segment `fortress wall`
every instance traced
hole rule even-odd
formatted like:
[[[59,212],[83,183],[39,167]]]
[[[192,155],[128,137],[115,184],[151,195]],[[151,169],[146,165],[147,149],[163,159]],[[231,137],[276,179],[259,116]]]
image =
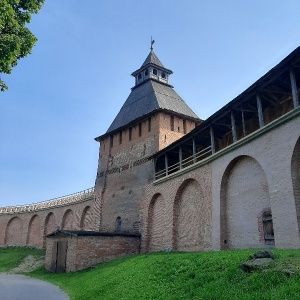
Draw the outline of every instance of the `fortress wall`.
[[[148,122],[149,118],[141,122],[141,136],[139,136],[139,125],[137,124],[131,127],[131,141],[129,138],[129,128],[124,129],[101,139],[99,152],[98,167],[98,175],[102,172],[116,168],[124,167],[126,165],[136,160],[147,156],[155,152],[157,147],[157,133],[159,129],[158,114],[151,116],[151,127],[149,132]],[[122,132],[122,138],[120,142],[120,135]],[[111,138],[113,146],[111,146]]]
[[[104,194],[102,196],[101,223],[102,224],[101,231],[113,232],[116,228],[116,221],[118,217],[122,218],[119,230],[128,232],[139,231],[140,217],[139,215],[140,211],[140,202],[144,195],[144,186],[152,181],[153,173],[152,166],[152,162],[149,161],[141,165],[133,167],[127,170],[112,174],[107,175],[106,189]]]
[[[216,250],[232,248],[272,247],[272,242],[266,242],[263,215],[267,211],[271,211],[276,248],[300,248],[300,243],[298,222],[299,216],[299,180],[300,176],[299,159],[299,140],[300,117],[296,116],[267,131],[263,129],[254,133],[251,137],[232,145],[223,151],[223,155],[216,154],[217,158],[208,163],[197,168],[187,168],[161,180],[147,185],[141,209],[142,217],[142,252],[169,249],[191,251],[212,249]]]
[[[108,236],[101,236],[63,236],[47,237],[47,243],[45,265],[46,270],[53,272],[55,272],[56,259],[55,255],[61,256],[63,253],[54,253],[57,248],[57,243],[67,243],[65,260],[66,264],[65,269],[66,272],[72,272],[84,269],[95,265],[99,263],[108,261],[112,259],[126,255],[133,255],[139,253],[140,243],[140,237],[136,236],[126,236],[122,235]]]
[[[142,252],[153,251],[159,251],[171,249],[184,251],[208,250],[212,249],[211,242],[212,221],[211,200],[211,164],[207,164],[197,169],[189,172],[185,172],[174,178],[155,185],[151,183],[146,186],[145,196],[141,204],[142,226]],[[160,226],[155,222],[159,222]]]
[[[298,116],[249,142],[229,152],[212,162],[212,171],[213,219],[213,248],[216,249],[223,248],[225,238],[219,238],[228,235],[232,226],[237,227],[253,226],[257,223],[256,234],[257,243],[250,242],[248,231],[249,227],[242,230],[236,234],[235,240],[245,241],[238,245],[231,245],[231,247],[245,248],[248,242],[248,247],[260,247],[261,227],[262,210],[270,205],[272,213],[275,238],[275,246],[278,248],[299,248],[300,244],[299,233],[294,195],[291,164],[294,151],[296,144],[299,139],[300,117]],[[227,227],[227,233],[224,225],[221,221],[225,219],[232,224]],[[232,162],[236,168],[230,172],[226,173],[231,167]],[[227,182],[224,186],[226,190],[222,190],[222,181]],[[228,208],[223,205],[229,202],[237,205],[229,204]],[[232,183],[233,178],[236,180],[234,186]],[[249,165],[251,159],[253,165]],[[247,162],[244,160],[247,156]],[[248,167],[244,166],[248,163]],[[261,167],[254,166],[254,164]],[[256,171],[260,168],[259,172]]]
[[[171,128],[171,115],[163,113],[159,113],[158,118],[159,116],[158,124],[159,122],[159,131],[158,148],[156,149],[160,150],[164,148],[182,137],[193,129],[195,128],[195,122],[176,116],[173,116],[174,123],[174,127],[172,131]],[[183,125],[184,119],[185,121],[186,132],[184,134],[184,130]]]
[[[174,116],[174,127],[177,131],[171,130],[170,123],[170,115],[161,112],[151,116],[151,129],[149,126],[149,118],[131,127],[131,140],[129,140],[129,129],[122,130],[122,143],[120,143],[120,131],[101,140],[98,167],[98,172],[95,189],[97,196],[97,208],[99,215],[97,222],[101,223],[101,231],[114,231],[116,228],[116,221],[119,216],[121,219],[121,230],[131,232],[139,229],[140,219],[140,203],[144,196],[144,186],[153,181],[153,163],[148,157],[154,153],[160,148],[163,148],[184,135],[183,130],[183,121],[181,118]],[[195,127],[195,123],[186,120],[186,127],[187,132],[191,130]]]
[[[64,229],[81,229],[81,225],[92,230],[95,228],[94,217],[92,217],[93,211],[94,199],[82,202],[38,211],[12,214],[0,214],[0,234],[0,246],[12,246],[16,245],[23,246],[32,246],[40,248],[45,246],[45,242],[44,235],[56,230],[57,226],[62,227],[64,218],[66,218],[66,212],[71,212],[72,218],[69,217],[67,221],[68,228]],[[87,211],[86,207],[91,207],[89,211],[89,215],[88,217],[83,213]]]
[[[157,140],[158,124],[157,120],[158,116],[151,116],[151,128],[149,128],[148,119],[140,123],[141,125],[141,136],[139,136],[139,125],[131,126],[131,140],[129,140],[129,129],[122,130],[122,143],[120,143],[120,132],[107,137],[101,140],[100,145],[100,151],[97,176],[95,188],[96,197],[97,197],[96,205],[98,213],[96,222],[99,224],[98,230],[111,232],[116,230],[116,221],[119,216],[120,219],[120,230],[132,232],[134,230],[139,230],[139,224],[140,220],[139,213],[139,203],[144,193],[144,187],[153,177],[152,162],[148,158],[155,150],[157,146]],[[113,144],[111,148],[111,136],[113,136]]]

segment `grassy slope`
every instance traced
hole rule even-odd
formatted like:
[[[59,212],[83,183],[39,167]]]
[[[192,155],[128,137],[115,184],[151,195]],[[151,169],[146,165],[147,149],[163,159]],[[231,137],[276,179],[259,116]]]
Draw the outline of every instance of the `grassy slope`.
[[[6,272],[18,266],[23,259],[27,256],[29,255],[38,256],[43,256],[45,253],[45,251],[36,249],[28,248],[8,247],[10,248],[0,248],[0,272]]]
[[[242,272],[239,268],[240,262],[247,259],[254,250],[245,250],[241,251],[182,253],[158,253],[134,256],[117,259],[90,269],[79,272],[66,274],[51,274],[41,269],[34,271],[30,275],[53,283],[59,286],[69,294],[71,298],[83,300],[90,299],[120,299],[171,299],[203,299],[207,300],[218,299],[290,299],[300,299],[300,250],[274,250],[276,258],[276,266],[271,270],[249,274]],[[6,260],[5,256],[21,258],[16,252],[28,251],[33,249],[21,249],[17,250],[8,248],[12,250],[0,249],[0,263]],[[282,269],[288,269],[293,272],[291,276],[285,275]]]
[[[254,250],[244,251],[211,252],[201,253],[161,253],[122,258],[100,265],[95,268],[75,273],[65,274],[47,274],[44,270],[39,270],[32,273],[33,276],[50,281],[64,289],[70,295],[71,299],[103,299],[107,300],[124,299],[220,299],[300,299],[300,250],[274,250],[277,263],[275,269],[250,274],[246,274],[239,269],[240,262],[247,259]],[[281,271],[288,268],[294,272],[290,277],[286,275]]]

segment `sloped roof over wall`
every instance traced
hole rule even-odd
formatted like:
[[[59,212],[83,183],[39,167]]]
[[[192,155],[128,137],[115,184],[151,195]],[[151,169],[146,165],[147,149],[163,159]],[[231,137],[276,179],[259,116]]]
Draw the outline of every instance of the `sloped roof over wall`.
[[[78,236],[101,236],[112,237],[117,236],[136,237],[140,237],[140,235],[139,233],[133,234],[135,233],[117,232],[108,232],[90,231],[70,230],[57,230],[45,236],[48,238],[55,237],[59,237]]]
[[[230,114],[231,111],[246,102],[250,99],[251,95],[253,96],[264,90],[269,84],[278,78],[285,72],[287,72],[296,67],[299,68],[300,64],[300,45],[279,63],[239,95],[229,102],[224,106],[204,121],[194,129],[181,138],[177,140],[163,149],[155,153],[153,156],[154,157],[160,156],[172,149],[183,143],[188,140],[193,136],[197,134],[201,134],[204,128],[209,128],[213,123],[217,124],[218,121],[222,116]],[[283,82],[280,84],[285,84],[290,87],[290,82]]]

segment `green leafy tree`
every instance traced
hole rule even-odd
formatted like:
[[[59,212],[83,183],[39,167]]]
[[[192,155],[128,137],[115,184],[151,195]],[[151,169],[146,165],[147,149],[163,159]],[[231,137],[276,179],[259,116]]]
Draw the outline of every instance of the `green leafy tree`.
[[[32,14],[37,14],[44,2],[44,0],[0,0],[0,73],[10,74],[13,67],[16,66],[19,59],[24,57],[29,54],[37,39],[29,30],[25,25],[30,22]],[[0,79],[0,90],[3,91],[7,89],[6,83]]]

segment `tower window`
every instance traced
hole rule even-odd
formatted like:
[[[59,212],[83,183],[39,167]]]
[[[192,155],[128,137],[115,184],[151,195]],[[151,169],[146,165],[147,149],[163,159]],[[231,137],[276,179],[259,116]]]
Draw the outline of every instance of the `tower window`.
[[[186,134],[186,120],[183,120],[183,133]]]
[[[145,71],[145,76],[148,76],[149,73],[147,68]]]
[[[115,230],[116,232],[120,232],[121,231],[121,227],[122,221],[120,216],[119,215],[116,219],[115,226]]]
[[[140,73],[138,76],[138,80],[141,80],[142,79],[142,75]]]
[[[122,144],[122,131],[120,131],[119,136],[119,144]]]
[[[171,116],[170,119],[170,125],[171,131],[174,131],[174,116]]]
[[[113,135],[111,135],[110,138],[110,146],[112,149],[113,145]]]
[[[166,76],[165,72],[162,72],[162,78],[165,79],[166,77]]]
[[[142,123],[139,123],[139,137],[141,137],[142,133]]]
[[[157,72],[158,74],[157,69],[153,69],[153,73],[156,77],[157,76]]]
[[[129,130],[129,141],[133,140],[132,139],[132,127],[130,127]]]
[[[148,118],[148,132],[152,131],[151,130],[151,118]]]

